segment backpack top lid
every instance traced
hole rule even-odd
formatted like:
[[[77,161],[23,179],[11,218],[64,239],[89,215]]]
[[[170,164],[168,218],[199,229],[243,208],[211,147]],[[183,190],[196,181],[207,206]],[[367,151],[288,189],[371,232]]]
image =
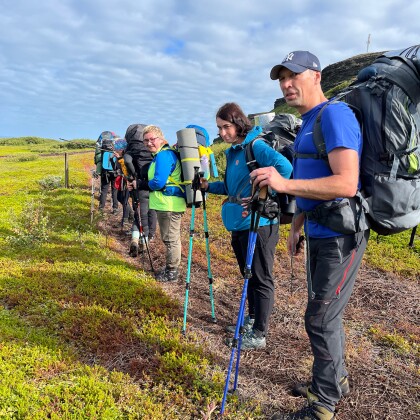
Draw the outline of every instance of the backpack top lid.
[[[399,57],[408,59],[412,60],[420,58],[420,45],[416,45],[410,47],[399,50],[395,50],[389,51],[381,55],[381,57],[389,57],[387,58]]]
[[[126,140],[128,144],[134,142],[142,142],[143,140],[143,131],[146,126],[145,124],[131,124],[127,129],[125,135],[125,140]]]
[[[97,141],[100,142],[101,142],[105,139],[112,139],[117,136],[116,135],[114,132],[110,131],[103,131],[99,136]]]

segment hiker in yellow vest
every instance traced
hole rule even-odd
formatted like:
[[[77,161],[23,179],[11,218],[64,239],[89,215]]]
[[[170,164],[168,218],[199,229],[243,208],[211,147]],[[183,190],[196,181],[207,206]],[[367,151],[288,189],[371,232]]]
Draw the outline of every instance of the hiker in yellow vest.
[[[152,154],[153,158],[148,171],[148,180],[137,180],[129,185],[129,189],[137,188],[140,190],[150,190],[149,203],[149,208],[157,211],[157,218],[160,230],[160,235],[166,248],[166,266],[156,274],[156,279],[161,282],[173,282],[177,281],[179,272],[178,271],[181,259],[181,240],[180,236],[181,224],[181,218],[186,209],[185,195],[181,183],[181,164],[176,154],[169,145],[160,128],[156,126],[151,125],[144,127],[143,134],[143,142]]]

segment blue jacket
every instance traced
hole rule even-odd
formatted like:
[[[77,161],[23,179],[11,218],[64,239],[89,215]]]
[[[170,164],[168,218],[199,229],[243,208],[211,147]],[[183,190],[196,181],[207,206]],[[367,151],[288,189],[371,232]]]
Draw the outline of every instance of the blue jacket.
[[[227,195],[235,200],[251,196],[250,172],[246,164],[245,151],[245,146],[255,138],[262,133],[262,128],[256,125],[248,134],[243,142],[237,145],[233,145],[225,151],[226,157],[226,163],[225,182],[220,181],[209,183],[209,187],[208,192],[221,195]],[[253,148],[254,155],[260,167],[274,166],[281,175],[286,178],[290,178],[292,171],[292,166],[286,158],[261,140],[254,143]],[[237,231],[248,230],[250,227],[250,214],[244,218],[242,215],[243,207],[237,202],[232,202],[226,201],[222,206],[222,219],[225,226],[228,231]],[[261,217],[259,225],[263,226],[277,223],[277,219],[271,220]]]

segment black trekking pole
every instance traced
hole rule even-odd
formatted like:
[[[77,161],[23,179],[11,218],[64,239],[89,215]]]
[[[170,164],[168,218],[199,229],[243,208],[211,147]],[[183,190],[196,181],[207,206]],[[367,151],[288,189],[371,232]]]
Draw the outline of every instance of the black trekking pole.
[[[141,222],[140,211],[140,207],[139,192],[136,188],[132,192],[133,209],[134,213],[134,219],[140,234],[140,241],[145,244],[150,264],[153,273],[155,273],[154,267],[153,264],[151,257],[148,241],[145,237],[142,224]]]
[[[244,277],[244,282],[241,299],[234,336],[232,342],[232,349],[228,369],[221,406],[220,414],[223,415],[229,386],[231,373],[236,352],[236,365],[233,389],[228,392],[233,394],[237,387],[239,368],[242,337],[244,330],[244,312],[247,293],[248,282],[252,275],[252,264],[257,237],[257,232],[259,225],[260,217],[264,207],[267,197],[267,187],[263,187],[262,189],[254,191],[253,192],[251,203],[251,218],[247,250],[246,263]]]
[[[417,228],[417,226],[415,226],[412,230],[410,239],[409,243],[409,247],[413,247],[414,245],[414,241]]]
[[[129,214],[129,205],[130,207],[129,201],[130,193],[128,189],[126,183],[125,186],[123,202],[123,209],[121,223],[121,227],[123,230],[124,226],[124,220],[128,218]],[[123,176],[123,180],[126,181],[124,177]]]
[[[189,249],[187,267],[186,288],[184,304],[184,311],[182,333],[185,334],[186,330],[186,326],[188,305],[190,281],[191,266],[192,260],[193,240],[195,233],[195,212],[197,205],[196,199],[197,197],[197,192],[200,188],[200,177],[204,176],[204,172],[199,172],[200,167],[194,167],[194,178],[192,182],[193,196],[193,202],[191,215]],[[206,239],[206,250],[208,265],[208,274],[210,294],[210,298],[212,317],[213,322],[217,322],[214,313],[214,302],[212,284],[213,282],[210,265],[210,257],[208,237],[208,230],[206,214],[204,212],[204,227]],[[203,191],[201,189],[203,198],[203,208],[205,211],[205,200]]]

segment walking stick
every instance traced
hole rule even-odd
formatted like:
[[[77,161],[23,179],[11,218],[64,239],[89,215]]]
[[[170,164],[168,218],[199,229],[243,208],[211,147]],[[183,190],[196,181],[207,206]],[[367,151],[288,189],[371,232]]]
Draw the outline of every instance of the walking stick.
[[[94,211],[95,208],[94,201],[95,186],[94,179],[96,179],[97,175],[95,170],[92,170],[91,187],[91,198],[90,221],[91,225],[93,223]]]
[[[240,356],[243,331],[244,331],[244,312],[247,293],[248,282],[252,275],[252,264],[260,218],[267,196],[267,187],[263,187],[263,188],[254,192],[253,193],[251,204],[251,220],[248,241],[244,281],[240,304],[234,336],[232,343],[232,349],[228,369],[221,406],[220,414],[223,415],[229,386],[231,373],[236,352],[236,363],[233,389],[228,392],[232,393],[236,390],[239,372]]]
[[[154,267],[153,264],[151,257],[148,241],[145,237],[142,224],[141,221],[140,212],[140,208],[139,191],[136,189],[132,191],[133,208],[134,214],[134,219],[138,229],[139,229],[140,239],[141,243],[145,244],[150,264],[152,272],[155,273]]]
[[[417,226],[415,226],[412,230],[410,239],[409,243],[409,247],[413,247],[414,245],[414,241],[417,228]]]
[[[191,216],[190,229],[189,248],[187,264],[186,289],[185,293],[183,323],[182,332],[184,335],[186,331],[186,326],[188,306],[191,267],[192,259],[193,240],[195,233],[195,213],[197,205],[196,204],[196,196],[200,183],[200,177],[204,176],[204,172],[199,172],[200,167],[194,167],[195,174],[192,182],[193,196],[193,202]],[[215,315],[214,306],[213,288],[212,287],[213,282],[210,264],[210,259],[209,240],[206,210],[205,203],[205,197],[204,190],[201,190],[203,199],[204,221],[204,227],[206,242],[206,251],[208,267],[208,274],[210,299],[212,318],[213,322],[217,322]]]
[[[123,209],[121,223],[121,227],[123,230],[124,224],[124,220],[128,218],[129,214],[129,205],[130,207],[129,201],[130,193],[127,187],[127,185],[125,185],[124,197],[123,202]],[[124,180],[125,182],[125,178],[123,178]]]
[[[152,272],[155,273],[153,263],[151,257],[148,241],[145,237],[141,221],[140,212],[140,204],[139,191],[135,188],[130,194],[132,198],[134,216],[134,220],[139,230],[140,238],[141,243],[145,244],[150,264]],[[133,177],[129,174],[123,158],[118,158],[124,178],[128,181],[132,181]],[[123,218],[124,216],[124,210],[123,212]]]

